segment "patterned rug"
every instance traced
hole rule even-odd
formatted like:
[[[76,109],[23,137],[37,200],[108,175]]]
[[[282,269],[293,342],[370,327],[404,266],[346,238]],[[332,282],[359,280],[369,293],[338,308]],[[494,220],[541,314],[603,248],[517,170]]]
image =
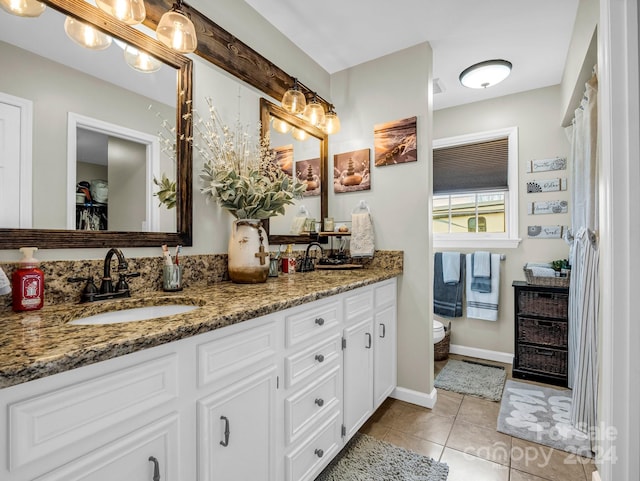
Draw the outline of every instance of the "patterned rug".
[[[472,395],[494,401],[500,401],[503,388],[506,377],[506,373],[503,367],[484,364],[472,361],[458,360],[450,359],[437,376],[434,383],[435,387],[441,389],[455,392],[467,395]]]
[[[548,446],[585,457],[593,457],[588,436],[572,427],[569,422],[570,418],[571,391],[550,388],[508,380],[505,387],[500,409],[497,428],[498,431],[512,436]]]
[[[443,481],[447,479],[449,469],[447,464],[438,462],[430,458],[393,445],[364,434],[356,433],[343,449],[320,474],[315,481],[427,481]]]

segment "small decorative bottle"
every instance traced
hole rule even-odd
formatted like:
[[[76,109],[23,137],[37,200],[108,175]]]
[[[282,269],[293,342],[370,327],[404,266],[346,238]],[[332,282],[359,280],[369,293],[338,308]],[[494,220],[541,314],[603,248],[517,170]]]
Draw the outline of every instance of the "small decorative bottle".
[[[44,302],[44,272],[38,268],[39,261],[33,257],[33,253],[38,249],[34,247],[24,247],[19,249],[23,254],[23,258],[19,262],[19,266],[14,272],[12,276],[12,307],[14,311],[28,311],[42,309]]]

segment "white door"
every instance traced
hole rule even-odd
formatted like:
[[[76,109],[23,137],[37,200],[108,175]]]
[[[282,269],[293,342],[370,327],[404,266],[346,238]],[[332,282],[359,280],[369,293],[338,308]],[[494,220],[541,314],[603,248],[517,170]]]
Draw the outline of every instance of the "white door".
[[[31,228],[31,148],[30,144],[31,134],[31,115],[32,103],[26,100],[0,93],[0,228]]]

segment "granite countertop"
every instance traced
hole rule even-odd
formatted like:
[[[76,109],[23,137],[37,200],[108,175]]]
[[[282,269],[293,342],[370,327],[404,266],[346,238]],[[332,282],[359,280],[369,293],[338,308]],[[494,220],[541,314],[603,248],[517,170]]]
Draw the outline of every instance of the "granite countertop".
[[[104,301],[87,304],[64,304],[45,306],[42,310],[23,313],[12,313],[2,317],[0,337],[0,388],[7,387],[192,336],[354,289],[400,275],[403,270],[379,267],[355,270],[321,271],[271,278],[264,284],[238,284],[223,282],[201,288],[190,288],[178,293],[157,292],[127,299]],[[131,308],[154,304],[170,304],[177,302],[202,306],[191,312],[151,320],[105,325],[71,325],[66,323],[74,319],[110,310]]]

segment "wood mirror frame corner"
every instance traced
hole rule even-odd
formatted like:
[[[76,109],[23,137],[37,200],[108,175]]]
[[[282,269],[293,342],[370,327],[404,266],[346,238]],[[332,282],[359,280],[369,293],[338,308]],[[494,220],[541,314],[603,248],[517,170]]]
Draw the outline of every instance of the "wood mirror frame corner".
[[[296,116],[289,113],[282,108],[263,98],[260,98],[260,107],[261,135],[266,136],[269,131],[272,117],[285,121],[294,127],[304,131],[320,141],[320,167],[321,189],[320,197],[321,211],[321,221],[328,216],[328,135],[321,130]],[[307,244],[311,242],[326,242],[326,238],[320,238],[316,235],[309,234],[291,235],[275,235],[269,233],[269,224],[268,219],[263,223],[268,234],[268,240],[271,245],[278,244]]]
[[[41,0],[49,6],[66,15],[76,18],[149,53],[177,71],[176,114],[176,177],[177,197],[176,209],[177,233],[157,232],[82,231],[50,229],[30,229],[4,228],[0,229],[0,249],[8,249],[31,245],[49,249],[61,248],[120,247],[156,247],[162,244],[192,246],[192,150],[191,143],[185,140],[192,135],[191,117],[185,114],[191,113],[193,65],[190,59],[177,53],[155,40],[133,28],[122,23],[83,0]]]

